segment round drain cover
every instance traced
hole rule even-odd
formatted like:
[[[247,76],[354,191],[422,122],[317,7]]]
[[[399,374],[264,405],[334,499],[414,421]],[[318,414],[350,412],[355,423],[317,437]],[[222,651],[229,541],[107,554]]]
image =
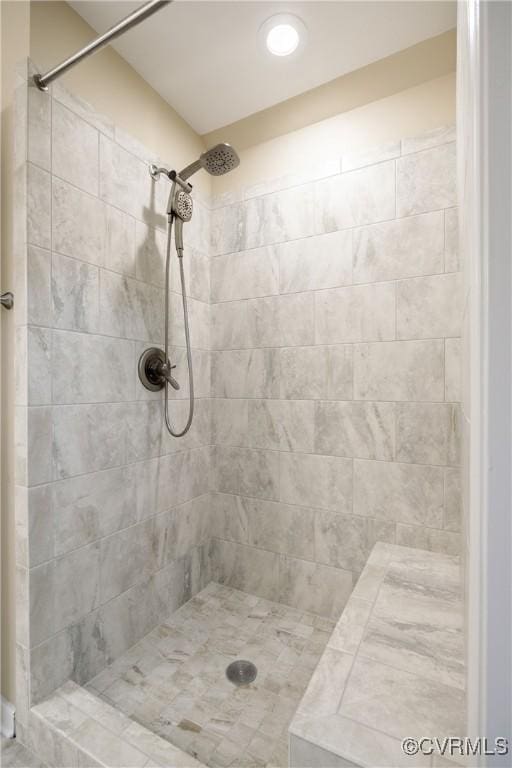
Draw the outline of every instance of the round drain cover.
[[[257,675],[257,668],[252,662],[245,660],[237,660],[228,665],[226,671],[226,675],[229,680],[236,685],[247,685],[254,681]]]

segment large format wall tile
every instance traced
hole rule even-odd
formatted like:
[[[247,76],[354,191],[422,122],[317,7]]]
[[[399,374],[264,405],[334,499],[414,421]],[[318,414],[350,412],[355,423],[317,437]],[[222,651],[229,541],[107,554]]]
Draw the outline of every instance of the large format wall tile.
[[[333,618],[339,617],[351,593],[353,577],[350,571],[331,567],[318,563],[290,557],[281,556],[279,562],[279,596],[281,601],[302,610]]]
[[[106,206],[97,198],[79,190],[55,177],[52,186],[52,229],[53,249],[59,253],[79,259],[100,266],[104,265],[105,255],[106,223]]]
[[[457,204],[456,191],[455,142],[402,157],[397,162],[397,216],[404,216],[451,207]]]
[[[394,544],[395,534],[395,523],[367,518],[360,518],[328,511],[321,511],[315,517],[315,552],[317,561],[325,564],[357,573],[362,570],[374,545],[378,541],[386,541]]]
[[[98,195],[99,169],[99,136],[98,131],[61,104],[54,101],[52,120],[52,171],[55,175],[92,194]]]
[[[228,255],[217,258],[212,263],[212,301],[217,302],[270,295],[279,293],[278,260],[275,248],[270,246]]]
[[[460,272],[436,276],[415,278],[397,282],[397,337],[401,339],[410,339],[456,337],[460,336],[462,317],[462,284]]]
[[[280,293],[290,293],[343,286],[351,283],[352,267],[352,231],[341,231],[288,242],[278,246]]]
[[[52,296],[53,326],[57,328],[95,333],[99,330],[99,278],[99,271],[97,267],[53,253],[52,260]]]
[[[394,424],[395,412],[393,403],[333,402],[321,402],[316,403],[315,422],[315,449],[316,453],[350,457],[378,459],[392,461],[394,452]]]
[[[372,400],[444,401],[444,344],[442,340],[391,342],[354,345],[354,395],[357,399]]]
[[[321,456],[289,453],[283,452],[280,456],[280,499],[284,502],[301,506],[322,508],[342,512],[350,510],[352,506],[352,462],[347,459],[330,456]]]
[[[439,273],[444,272],[444,216],[442,211],[396,220],[357,229],[354,233],[354,283],[364,283]]]
[[[397,407],[396,450],[397,461],[431,464],[446,466],[458,466],[460,459],[460,415],[459,406],[455,404],[399,403]]]
[[[379,283],[374,285],[351,287],[322,291],[315,294],[316,344],[332,344],[348,342],[385,340],[395,338],[395,286],[391,283]]]

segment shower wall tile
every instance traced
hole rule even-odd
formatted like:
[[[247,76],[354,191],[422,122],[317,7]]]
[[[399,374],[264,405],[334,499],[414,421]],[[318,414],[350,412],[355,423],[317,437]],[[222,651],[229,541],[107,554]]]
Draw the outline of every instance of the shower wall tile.
[[[241,502],[244,509],[244,517],[247,522],[247,543],[254,547],[312,561],[314,557],[314,527],[315,511],[307,509],[275,502],[255,500],[241,497]]]
[[[397,160],[397,213],[399,217],[451,207],[457,205],[456,188],[456,157],[455,142],[405,156]]]
[[[107,271],[102,271],[99,278],[99,299],[100,313],[99,326],[101,333],[111,336],[157,342],[161,341],[163,337],[163,316],[164,299],[163,290],[155,286]]]
[[[211,547],[212,577],[214,581],[239,589],[269,600],[279,600],[279,555],[275,553],[213,538]]]
[[[461,332],[462,312],[462,284],[460,272],[429,277],[421,277],[397,282],[397,336],[402,339],[413,338],[430,338],[459,337]]]
[[[132,373],[135,363],[133,342],[125,340],[65,331],[54,331],[52,335],[53,383],[53,404],[69,404],[130,401],[134,399],[134,379]]]
[[[331,177],[315,183],[315,206],[314,211],[315,229],[317,233],[334,231],[390,219],[395,216],[395,161],[390,161],[347,173]],[[311,216],[311,208],[307,215]]]
[[[51,481],[52,475],[51,449],[52,443],[52,409],[47,406],[35,407],[17,406],[15,414],[16,454],[16,463],[15,468],[16,484],[24,486],[32,486],[42,484]]]
[[[242,212],[242,241],[244,249],[249,249],[306,237],[315,234],[315,225],[313,213],[315,206],[314,189],[312,185],[308,184],[250,199],[243,203]]]
[[[112,271],[135,277],[136,271],[136,242],[135,238],[136,226],[136,219],[109,205],[105,205],[106,228],[104,266]]]
[[[394,403],[366,403],[354,401],[332,402],[318,401],[315,407],[315,452],[321,454],[392,461],[394,456],[395,408]]]
[[[444,529],[456,532],[461,532],[462,513],[461,494],[461,470],[446,468],[445,473],[444,491],[445,495],[444,518]]]
[[[386,541],[394,544],[395,536],[395,527],[393,522],[361,518],[329,511],[321,511],[315,517],[315,555],[318,562],[358,574],[363,568],[374,545],[378,541]]]
[[[277,343],[283,346],[309,345],[315,342],[315,298],[312,292],[285,295],[279,297],[278,312]]]
[[[69,256],[100,266],[104,264],[106,233],[106,207],[99,199],[79,190],[57,178],[53,178],[52,187],[52,238],[54,251]]]
[[[52,381],[51,358],[51,330],[36,326],[17,326],[16,331],[16,405],[46,405],[51,404]],[[26,364],[29,359],[31,362],[30,367]]]
[[[227,255],[214,259],[212,265],[212,301],[219,302],[279,294],[279,284],[278,257],[275,247],[269,246]]]
[[[444,271],[444,215],[442,211],[436,211],[431,213],[390,221],[354,230],[354,283],[365,283],[440,273]]]
[[[57,254],[52,254],[51,286],[52,290],[52,327],[93,333],[99,331],[99,302],[100,274],[97,267]]]
[[[220,352],[213,352],[211,360],[212,368],[212,397],[244,397],[271,398],[279,396],[279,351],[270,349],[254,349],[252,350],[240,350]]]
[[[312,401],[274,400],[249,400],[247,404],[247,425],[246,440],[249,447],[286,451],[294,451],[312,453],[314,448],[314,413],[315,405]]]
[[[457,208],[452,208],[445,211],[445,272],[452,272],[460,271],[462,267],[459,256],[458,239],[458,212]]]
[[[279,560],[279,592],[280,600],[300,610],[307,611],[331,618],[339,617],[352,591],[353,577],[351,572],[314,562],[288,557],[281,556]]]
[[[136,274],[137,278],[142,281],[164,287],[165,283],[166,234],[163,232],[140,222],[136,222],[135,254]]]
[[[367,400],[444,401],[444,341],[437,340],[357,344],[354,348],[354,395],[356,399]]]
[[[424,150],[433,148],[445,144],[455,142],[456,136],[455,126],[444,126],[424,133],[418,136],[410,137],[402,139],[402,155],[418,152]]]
[[[46,94],[42,92],[36,87],[35,83],[30,83],[27,90],[28,100],[27,152],[29,162],[33,163],[45,170],[51,170],[51,101]]]
[[[129,214],[142,220],[142,211],[139,202],[141,198],[140,185],[145,169],[143,163],[126,150],[104,136],[100,134],[99,147],[99,195],[101,199]]]
[[[281,452],[280,457],[280,498],[283,502],[300,506],[321,508],[339,512],[348,512],[352,507],[352,461],[348,459],[335,457]]]
[[[432,529],[422,526],[409,526],[398,524],[397,531],[396,543],[402,546],[417,548],[445,554],[456,555],[460,553],[460,534]]]
[[[29,245],[47,249],[51,249],[51,175],[47,172],[32,164],[27,164],[27,240]]]
[[[458,466],[460,461],[460,411],[459,404],[397,403],[396,442],[396,457],[398,461],[446,466]]]
[[[211,400],[212,412],[212,442],[217,445],[245,446],[249,437],[248,430],[248,423],[249,401],[242,399],[231,399],[215,398]],[[257,440],[252,440],[253,447],[273,447],[267,444],[263,446],[257,444]],[[258,402],[269,402],[267,401],[255,401]]]
[[[391,283],[377,283],[372,285],[358,286],[316,292],[315,300],[316,344],[331,344],[362,341],[381,341],[395,338],[395,285]]]
[[[77,187],[94,195],[98,195],[99,169],[99,136],[98,131],[60,103],[54,101],[52,120],[52,173]]]
[[[279,287],[280,293],[291,293],[343,286],[352,283],[352,231],[341,231],[288,242],[276,247],[279,260]]]
[[[354,465],[354,514],[361,516],[439,528],[443,526],[444,486],[444,470],[440,467],[427,466],[389,462],[355,460]]]
[[[345,172],[372,165],[399,157],[401,152],[401,146],[400,142],[388,142],[388,143],[375,146],[350,153],[343,154],[341,160],[341,171]]]
[[[353,392],[353,353],[351,344],[350,345],[320,346],[285,348],[280,350],[280,379],[281,397],[288,399],[351,399]]]
[[[20,302],[26,311],[21,313],[24,320],[30,324],[45,326],[51,326],[52,303],[51,290],[51,265],[52,259],[50,251],[44,250],[35,246],[28,246],[26,252],[26,274],[22,279],[24,283],[22,294],[18,291],[16,295],[18,299],[17,306],[18,313],[20,313]]]
[[[445,340],[445,401],[460,402],[462,394],[462,368],[461,345],[461,340],[457,338],[450,338]]]

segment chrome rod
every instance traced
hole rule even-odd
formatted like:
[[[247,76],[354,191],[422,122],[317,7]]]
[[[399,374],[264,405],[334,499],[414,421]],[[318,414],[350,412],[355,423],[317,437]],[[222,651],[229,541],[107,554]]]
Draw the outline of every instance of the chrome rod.
[[[83,48],[43,75],[38,74],[34,75],[34,81],[38,88],[43,91],[48,91],[48,85],[83,59],[91,55],[105,46],[125,32],[151,16],[159,10],[170,4],[173,0],[150,0],[117,23],[101,35],[96,38]]]

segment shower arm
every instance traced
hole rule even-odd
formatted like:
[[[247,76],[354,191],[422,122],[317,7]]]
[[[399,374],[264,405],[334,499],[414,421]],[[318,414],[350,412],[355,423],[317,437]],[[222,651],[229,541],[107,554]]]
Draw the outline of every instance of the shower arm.
[[[150,0],[114,25],[89,43],[77,52],[43,75],[36,74],[33,79],[38,88],[43,91],[48,91],[49,84],[81,61],[107,45],[113,40],[151,16],[161,9],[170,4],[173,0]]]

